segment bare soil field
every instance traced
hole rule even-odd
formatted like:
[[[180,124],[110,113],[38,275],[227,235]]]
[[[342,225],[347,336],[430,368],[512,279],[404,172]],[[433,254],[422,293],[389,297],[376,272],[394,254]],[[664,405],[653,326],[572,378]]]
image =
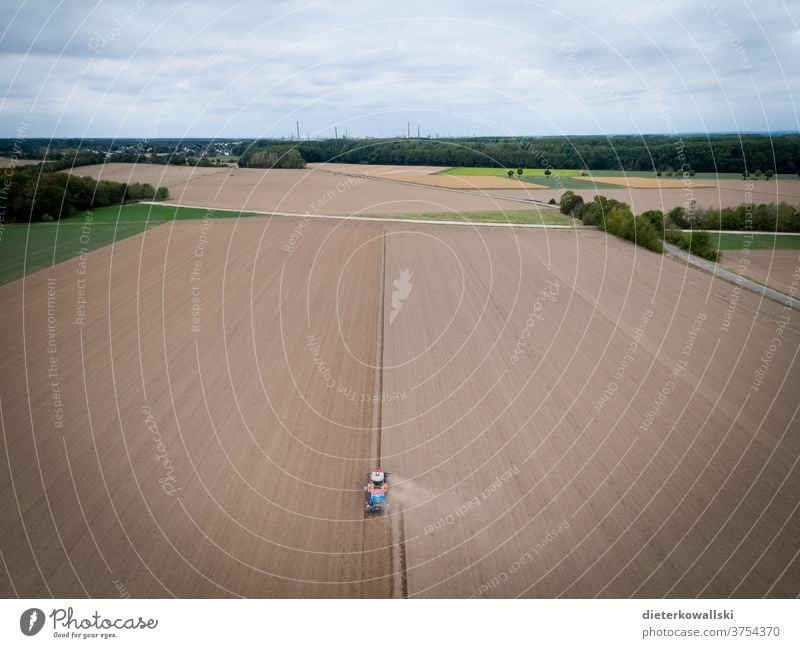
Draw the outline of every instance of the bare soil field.
[[[397,231],[387,249],[386,284],[404,267],[412,270],[415,284],[384,340],[384,391],[408,393],[408,400],[388,403],[383,410],[384,463],[410,482],[403,523],[409,595],[421,596],[764,596],[796,596],[800,588],[800,567],[797,563],[800,494],[797,426],[800,332],[793,316],[766,374],[756,377],[785,309],[672,261],[594,232],[542,234],[443,232],[430,235]]]
[[[444,191],[439,188],[383,181],[364,177],[351,177],[314,169],[298,170],[224,169],[180,167],[168,167],[114,163],[76,168],[72,173],[128,182],[136,181],[168,186],[172,202],[183,205],[249,211],[333,214],[333,215],[489,211],[530,209],[530,205],[521,202],[467,192]]]
[[[742,274],[760,283],[787,294],[790,292],[794,274],[800,266],[800,253],[796,250],[749,250],[746,255],[739,251],[726,251],[722,253],[720,260],[722,266],[734,272]]]
[[[422,184],[430,186],[457,189],[534,189],[544,188],[543,186],[514,179],[494,176],[464,176],[442,175],[408,174],[401,174],[397,173],[386,177],[398,181]]]
[[[185,191],[187,184],[207,176],[218,175],[225,176],[230,172],[229,168],[177,166],[147,164],[110,163],[106,164],[76,167],[69,172],[74,175],[89,176],[98,180],[108,180],[127,183],[137,182],[148,183],[154,186],[165,186],[169,188],[171,193],[177,191]]]
[[[678,179],[660,178],[653,178],[633,176],[595,177],[586,177],[576,176],[577,179],[592,182],[612,184],[630,188],[645,189],[681,189],[686,186],[683,180]],[[706,181],[691,179],[691,185],[695,188],[709,188],[715,185]]]
[[[118,596],[116,580],[133,596],[485,596],[794,597],[799,593],[800,437],[797,433],[800,333],[795,314],[708,275],[595,231],[540,231],[276,218],[173,222],[0,287],[0,320],[8,337],[0,358],[0,410],[3,432],[0,596]],[[390,515],[364,520],[360,488],[367,470],[379,463],[391,473]],[[761,360],[778,334],[781,341],[766,367]]]
[[[373,405],[347,399],[340,386],[359,394],[372,392],[376,369],[349,356],[344,342],[356,343],[363,357],[376,356],[379,333],[382,230],[366,223],[340,228],[317,222],[308,225],[292,253],[283,250],[293,239],[295,220],[243,219],[239,221],[189,221],[157,229],[88,255],[86,282],[81,288],[78,258],[0,288],[2,319],[10,337],[3,348],[0,394],[5,445],[0,470],[4,523],[0,531],[0,548],[7,570],[0,570],[0,595],[117,597],[116,578],[132,596],[390,596],[389,527],[381,520],[363,521],[361,485],[373,464]],[[327,385],[308,341],[311,334],[321,348],[321,361],[336,367],[337,385]],[[329,271],[358,249],[345,274]],[[87,301],[85,321],[76,325],[80,297]]]

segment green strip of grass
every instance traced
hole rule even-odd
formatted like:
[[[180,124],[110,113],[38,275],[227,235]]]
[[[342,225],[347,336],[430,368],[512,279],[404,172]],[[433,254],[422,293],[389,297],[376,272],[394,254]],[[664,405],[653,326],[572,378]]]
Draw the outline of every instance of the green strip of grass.
[[[0,231],[0,285],[14,280],[31,273],[142,232],[148,229],[173,220],[201,219],[207,216],[214,218],[237,217],[239,213],[158,205],[129,204],[122,206],[103,208],[80,214],[56,223],[7,224]]]
[[[794,235],[775,235],[768,233],[755,233],[751,235],[743,233],[720,232],[711,234],[712,243],[722,250],[740,250],[747,246],[752,250],[770,250],[774,249],[793,250],[800,250],[800,234]]]

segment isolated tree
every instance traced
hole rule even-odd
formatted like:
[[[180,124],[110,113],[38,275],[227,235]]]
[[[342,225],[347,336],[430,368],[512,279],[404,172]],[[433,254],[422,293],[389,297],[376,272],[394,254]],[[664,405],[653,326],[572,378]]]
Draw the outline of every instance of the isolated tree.
[[[746,181],[749,176],[749,172],[745,170],[743,171],[742,172],[742,179]]]
[[[509,178],[513,178],[514,173],[513,170],[509,169],[508,171],[507,169],[507,174]]]
[[[657,169],[656,174],[657,177],[661,177],[662,175],[662,171]]]
[[[547,178],[548,177],[550,176],[552,172],[551,169],[547,168],[546,170],[545,168],[544,174]],[[799,173],[798,175],[800,175]]]
[[[580,218],[584,208],[584,203],[583,198],[579,195],[577,195],[572,191],[567,190],[561,197],[560,202],[560,209],[561,213],[571,216],[574,218]]]
[[[760,179],[763,175],[763,173],[761,169],[757,169],[754,174],[756,178],[756,179]]]
[[[775,172],[771,169],[769,169],[765,172],[765,176],[767,180],[771,179],[773,177],[774,173]]]
[[[523,176],[523,171],[524,171],[522,167],[518,167],[516,171],[518,178],[521,178],[522,174]]]

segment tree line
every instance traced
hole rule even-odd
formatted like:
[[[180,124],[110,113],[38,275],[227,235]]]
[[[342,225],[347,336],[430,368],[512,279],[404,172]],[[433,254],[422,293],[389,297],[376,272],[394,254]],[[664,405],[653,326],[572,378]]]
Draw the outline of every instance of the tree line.
[[[719,231],[730,230],[762,232],[787,232],[800,233],[800,209],[787,203],[757,204],[744,203],[734,207],[718,208],[676,207],[666,213],[659,210],[649,210],[635,217],[627,203],[597,195],[588,203],[579,195],[567,190],[561,197],[558,205],[562,213],[581,220],[584,225],[598,227],[609,233],[619,236],[656,252],[662,252],[662,241],[667,241],[708,260],[717,261],[719,254],[706,230]]]
[[[81,177],[65,173],[44,171],[40,165],[3,169],[0,182],[0,220],[8,223],[49,222],[69,217],[88,209],[116,205],[138,200],[164,200],[169,197],[168,189],[141,183],[129,184],[103,180],[97,181],[89,177]]]
[[[420,139],[344,139],[313,141],[298,141],[293,144],[306,162],[337,162],[363,164],[420,165],[506,168],[551,168],[661,172],[665,174],[703,172],[751,173],[759,169],[792,174],[800,173],[800,135],[787,134],[775,136],[755,135],[721,135],[685,136],[645,135],[514,138],[458,138],[442,140]],[[268,141],[256,141],[251,148],[265,146]]]
[[[718,172],[756,175],[773,173],[800,174],[800,134],[708,134],[704,135],[650,135],[511,137],[364,139],[343,138],[322,140],[280,140],[276,139],[236,140],[211,138],[134,140],[91,139],[25,140],[0,139],[0,155],[61,162],[67,167],[111,161],[185,165],[214,166],[216,156],[224,153],[240,156],[244,166],[284,166],[297,169],[305,162],[338,162],[362,164],[421,165],[507,168],[555,168],[660,173],[669,177],[673,173]],[[277,158],[270,157],[277,150]]]

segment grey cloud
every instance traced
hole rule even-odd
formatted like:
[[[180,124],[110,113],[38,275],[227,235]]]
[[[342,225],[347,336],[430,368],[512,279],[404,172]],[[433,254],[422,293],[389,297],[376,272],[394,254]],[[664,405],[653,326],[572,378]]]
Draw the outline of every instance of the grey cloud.
[[[353,1],[238,3],[125,0],[60,3],[48,0],[24,3],[0,1],[5,16],[19,12],[0,41],[0,134],[12,134],[18,122],[33,109],[31,133],[74,135],[65,129],[91,125],[93,135],[140,136],[158,118],[160,135],[269,135],[264,125],[280,124],[274,134],[285,134],[285,122],[300,118],[311,132],[326,132],[335,123],[349,122],[353,134],[397,134],[399,126],[424,114],[425,132],[490,134],[493,128],[520,134],[630,131],[634,123],[646,131],[665,129],[652,107],[652,93],[658,91],[680,130],[765,128],[759,99],[767,105],[769,125],[777,129],[797,129],[794,101],[800,78],[796,8],[785,4],[687,0],[653,3],[582,1],[556,4],[510,0],[476,4],[446,0],[436,3],[413,0],[399,4]],[[453,117],[453,109],[489,116],[481,120]],[[570,58],[563,50],[565,43],[575,51]],[[168,102],[170,115],[160,114]]]

